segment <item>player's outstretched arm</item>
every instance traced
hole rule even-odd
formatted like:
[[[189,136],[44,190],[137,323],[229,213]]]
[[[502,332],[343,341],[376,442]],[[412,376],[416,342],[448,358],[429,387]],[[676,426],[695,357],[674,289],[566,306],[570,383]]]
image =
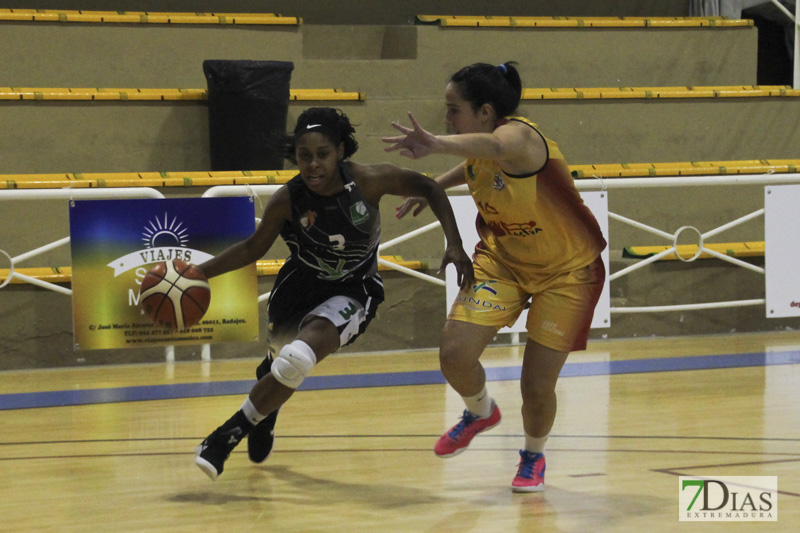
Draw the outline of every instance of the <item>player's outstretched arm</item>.
[[[462,241],[451,205],[443,188],[434,180],[420,173],[388,164],[381,164],[368,166],[352,164],[354,175],[359,177],[359,185],[373,204],[377,205],[381,197],[385,194],[410,197],[420,197],[424,199],[440,222],[447,241],[445,252],[439,272],[443,271],[447,264],[452,263],[456,268],[459,286],[463,288],[474,283],[474,274],[471,259],[464,251]]]
[[[263,257],[272,246],[279,235],[285,221],[290,219],[291,209],[287,187],[281,187],[270,199],[265,208],[261,221],[255,231],[250,237],[231,246],[215,257],[198,266],[205,275],[210,278],[245,267]]]
[[[432,154],[453,155],[467,158],[490,159],[504,162],[503,170],[522,173],[541,168],[547,160],[547,149],[543,138],[530,127],[521,123],[512,121],[497,127],[492,132],[466,133],[447,135],[435,135],[425,130],[409,111],[409,118],[413,127],[407,127],[393,121],[392,126],[404,135],[382,138],[382,142],[392,144],[384,150],[390,152],[399,150],[401,155],[413,159],[418,159]]]

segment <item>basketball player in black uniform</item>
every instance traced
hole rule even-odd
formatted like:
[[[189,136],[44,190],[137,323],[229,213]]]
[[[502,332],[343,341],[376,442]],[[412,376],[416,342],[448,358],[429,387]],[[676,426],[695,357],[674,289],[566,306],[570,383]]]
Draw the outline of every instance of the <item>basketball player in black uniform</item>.
[[[292,252],[278,274],[269,302],[268,315],[271,345],[280,349],[275,357],[268,356],[257,370],[258,381],[239,410],[205,439],[197,449],[196,463],[213,481],[219,476],[231,451],[247,435],[250,459],[260,463],[270,454],[273,442],[273,430],[278,410],[292,395],[318,362],[363,333],[384,298],[383,285],[377,271],[377,254],[380,237],[379,201],[385,194],[409,197],[420,196],[426,198],[441,224],[447,240],[441,268],[453,262],[461,287],[473,282],[471,259],[464,251],[451,207],[442,188],[433,180],[419,173],[388,164],[362,165],[348,160],[358,148],[353,129],[346,115],[333,108],[311,108],[301,114],[287,146],[287,158],[297,164],[300,173],[271,197],[255,233],[198,267],[210,278],[243,267],[263,257],[280,234]]]

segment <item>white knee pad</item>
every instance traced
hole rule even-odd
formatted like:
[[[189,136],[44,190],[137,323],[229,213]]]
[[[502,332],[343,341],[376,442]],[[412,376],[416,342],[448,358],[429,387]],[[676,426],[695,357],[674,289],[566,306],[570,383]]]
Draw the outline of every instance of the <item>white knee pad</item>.
[[[316,357],[312,349],[304,342],[299,340],[296,340],[284,346],[272,364],[271,369],[272,374],[279,382],[288,387],[296,390],[304,380],[310,373],[316,363]]]

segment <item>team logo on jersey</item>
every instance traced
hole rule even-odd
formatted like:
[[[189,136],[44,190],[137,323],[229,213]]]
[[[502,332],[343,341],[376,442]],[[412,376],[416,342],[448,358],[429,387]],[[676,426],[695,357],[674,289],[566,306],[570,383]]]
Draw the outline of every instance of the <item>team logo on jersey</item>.
[[[310,210],[300,218],[300,223],[303,228],[307,229],[314,226],[317,216],[316,212]]]
[[[502,191],[506,186],[506,185],[500,173],[496,173],[493,180],[493,188],[498,191]]]
[[[352,222],[356,225],[362,224],[364,222],[369,219],[369,214],[366,206],[363,201],[359,201],[350,207],[350,215]]]
[[[497,295],[497,291],[491,287],[491,284],[498,283],[492,279],[488,281],[483,281],[476,284],[472,288],[473,292],[477,293],[482,290],[489,292],[493,295]]]
[[[491,310],[498,311],[507,311],[506,306],[493,300],[498,295],[498,291],[490,286],[498,282],[492,280],[478,282],[472,286],[472,295],[469,295],[467,291],[460,291],[455,300],[468,309],[479,311],[487,311]],[[489,295],[483,294],[488,291]]]

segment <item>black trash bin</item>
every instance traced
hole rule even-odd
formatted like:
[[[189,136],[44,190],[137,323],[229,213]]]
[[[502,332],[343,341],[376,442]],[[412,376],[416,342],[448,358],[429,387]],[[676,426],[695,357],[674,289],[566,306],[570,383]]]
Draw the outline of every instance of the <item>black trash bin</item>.
[[[283,170],[283,142],[286,131],[291,75],[294,66],[293,62],[237,60],[205,60],[202,66],[207,81],[208,94],[211,170]]]

